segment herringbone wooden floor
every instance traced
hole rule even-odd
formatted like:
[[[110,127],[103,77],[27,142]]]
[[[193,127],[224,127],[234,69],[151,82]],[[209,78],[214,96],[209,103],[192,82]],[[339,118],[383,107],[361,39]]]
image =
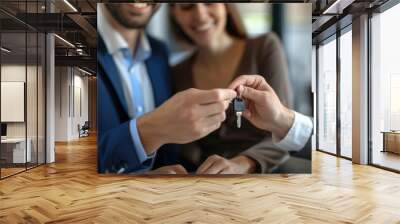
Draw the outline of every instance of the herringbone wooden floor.
[[[374,223],[400,223],[400,175],[368,166],[351,165],[351,162],[318,152],[313,153],[313,175],[270,175],[262,177],[218,177],[214,178],[198,177],[158,177],[104,176],[96,173],[96,143],[94,138],[86,138],[80,141],[57,145],[57,160],[55,164],[43,166],[4,180],[0,182],[0,223],[173,223]]]

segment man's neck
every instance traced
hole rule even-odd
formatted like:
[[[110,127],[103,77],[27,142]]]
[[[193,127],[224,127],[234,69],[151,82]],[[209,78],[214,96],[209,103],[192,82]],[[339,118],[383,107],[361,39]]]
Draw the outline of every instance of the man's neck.
[[[132,52],[133,52],[137,44],[138,38],[141,31],[141,29],[129,29],[123,26],[114,19],[105,6],[103,11],[105,12],[105,16],[107,20],[114,29],[125,39],[128,44],[128,45]]]

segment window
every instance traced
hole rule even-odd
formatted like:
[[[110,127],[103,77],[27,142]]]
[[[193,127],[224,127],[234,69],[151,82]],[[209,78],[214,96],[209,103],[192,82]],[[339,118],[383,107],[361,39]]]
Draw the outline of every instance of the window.
[[[336,40],[334,39],[324,44],[319,46],[318,51],[318,120],[318,149],[324,151],[336,154],[336,134],[337,130],[336,125]]]
[[[340,152],[341,156],[352,158],[352,33],[350,29],[349,31],[341,35],[340,40],[340,123]]]
[[[400,46],[399,42],[400,38],[400,31],[398,28],[398,23],[400,20],[400,5],[397,5],[381,13],[374,15],[371,20],[372,57],[371,90],[371,97],[370,101],[371,107],[370,115],[372,124],[371,123],[372,152],[371,156],[373,164],[397,170],[400,170],[400,133],[394,132],[400,130],[400,102],[398,97],[400,94],[400,67],[399,58]]]

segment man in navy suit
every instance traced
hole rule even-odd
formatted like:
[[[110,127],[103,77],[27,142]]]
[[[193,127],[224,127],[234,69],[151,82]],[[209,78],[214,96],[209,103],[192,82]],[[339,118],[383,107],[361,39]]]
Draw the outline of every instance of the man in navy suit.
[[[160,4],[150,3],[122,3],[115,4],[98,4],[98,25],[99,37],[97,58],[98,62],[98,90],[97,94],[98,134],[98,172],[103,173],[139,173],[151,171],[157,173],[175,173],[182,174],[186,173],[185,169],[177,164],[175,147],[170,144],[178,144],[187,143],[205,136],[218,128],[225,119],[225,110],[230,102],[236,95],[235,91],[228,89],[200,90],[196,89],[190,89],[171,96],[171,89],[167,50],[163,44],[144,33],[144,28]]]

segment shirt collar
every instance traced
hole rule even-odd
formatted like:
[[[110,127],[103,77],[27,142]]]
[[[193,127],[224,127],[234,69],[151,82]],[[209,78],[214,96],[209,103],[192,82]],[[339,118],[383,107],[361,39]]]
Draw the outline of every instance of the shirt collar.
[[[114,29],[104,15],[106,13],[102,10],[106,10],[104,5],[101,4],[97,12],[98,24],[97,23],[99,33],[103,39],[105,43],[108,52],[112,55],[124,49],[130,48],[128,44],[121,34]],[[145,32],[141,31],[139,35],[137,44],[134,56],[133,56],[135,61],[143,61],[149,58],[151,54],[151,47],[148,39]]]
[[[144,61],[150,57],[151,53],[151,47],[148,39],[145,33],[146,32],[141,32],[139,37],[137,47],[135,52],[134,59],[138,61]]]

